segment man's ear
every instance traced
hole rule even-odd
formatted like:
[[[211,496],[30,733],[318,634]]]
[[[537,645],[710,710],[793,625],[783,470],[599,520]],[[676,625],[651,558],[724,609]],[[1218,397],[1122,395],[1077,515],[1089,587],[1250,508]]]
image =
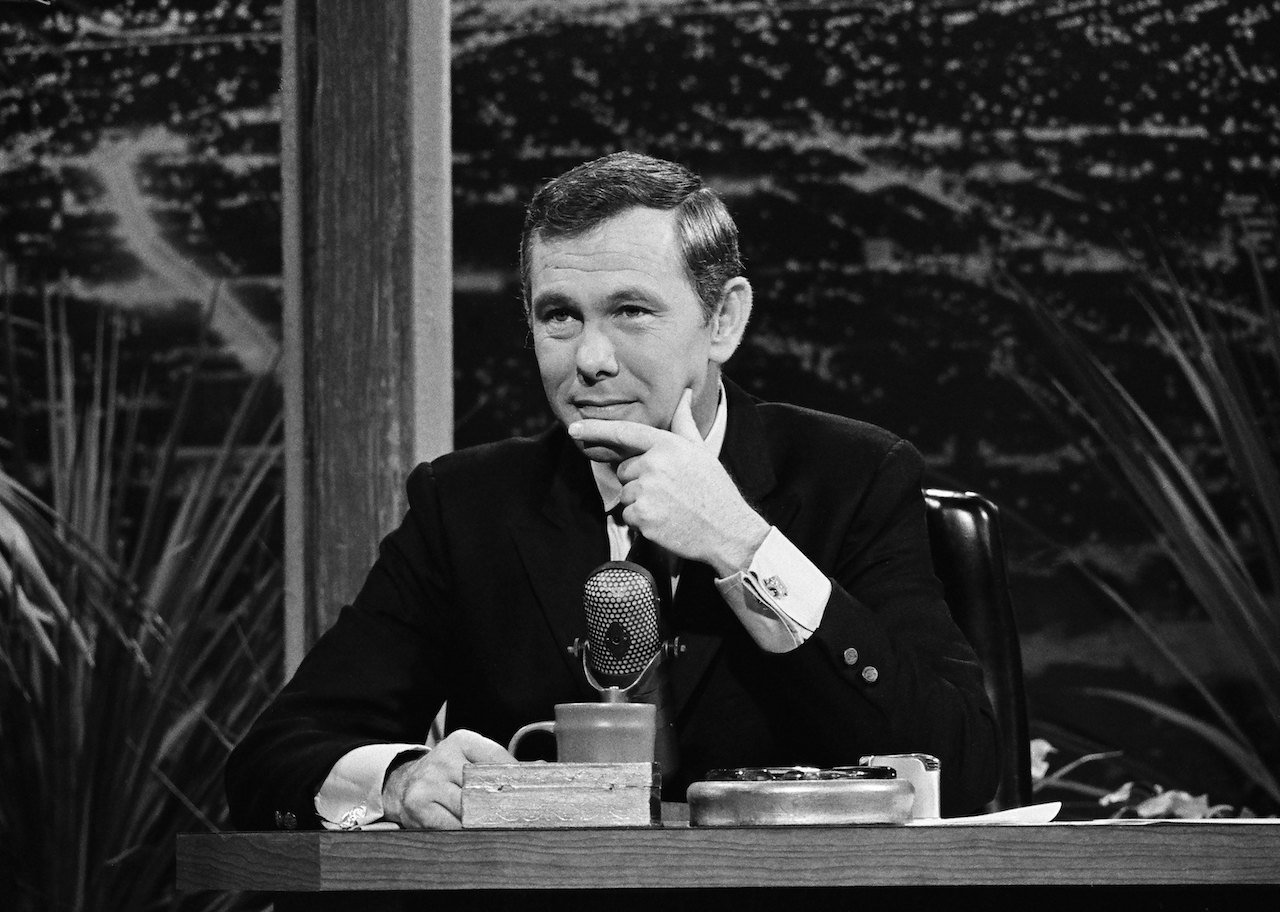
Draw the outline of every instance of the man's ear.
[[[722,365],[728,361],[741,342],[752,311],[753,296],[750,284],[745,277],[739,276],[727,281],[722,289],[717,308],[711,319],[711,336],[710,361]]]

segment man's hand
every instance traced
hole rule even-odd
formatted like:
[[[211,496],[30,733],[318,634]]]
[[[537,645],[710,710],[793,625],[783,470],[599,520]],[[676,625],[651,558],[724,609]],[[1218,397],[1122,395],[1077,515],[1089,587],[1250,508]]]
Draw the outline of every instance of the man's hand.
[[[668,431],[633,422],[586,419],[571,424],[569,433],[586,446],[605,446],[625,456],[616,468],[622,486],[623,521],[652,541],[679,557],[707,563],[723,578],[746,568],[769,532],[769,524],[748,505],[718,459],[706,449],[691,412],[692,390],[685,390]]]
[[[513,763],[517,760],[499,744],[472,731],[458,730],[443,739],[428,753],[392,769],[383,786],[384,818],[400,824],[403,828],[438,829],[461,829],[462,770],[465,763]]]

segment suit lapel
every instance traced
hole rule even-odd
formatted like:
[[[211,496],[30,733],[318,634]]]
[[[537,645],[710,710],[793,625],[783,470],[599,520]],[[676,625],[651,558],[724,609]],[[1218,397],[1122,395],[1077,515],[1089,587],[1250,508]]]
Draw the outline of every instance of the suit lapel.
[[[787,490],[779,486],[769,451],[769,442],[753,398],[730,381],[724,380],[729,403],[729,412],[725,443],[721,452],[721,460],[730,475],[734,479],[747,502],[771,524],[784,530],[790,526],[800,507],[798,499]]]
[[[740,388],[726,379],[724,382],[728,401],[728,419],[725,438],[720,458],[749,503],[756,505],[775,488],[776,479],[769,455],[764,428],[752,398]]]
[[[561,441],[556,464],[548,484],[546,495],[537,513],[509,518],[508,523],[537,601],[562,659],[586,688],[579,659],[569,653],[568,648],[576,638],[586,638],[586,625],[582,605],[582,585],[591,571],[609,559],[609,548],[601,502],[587,461],[562,432],[557,431]]]

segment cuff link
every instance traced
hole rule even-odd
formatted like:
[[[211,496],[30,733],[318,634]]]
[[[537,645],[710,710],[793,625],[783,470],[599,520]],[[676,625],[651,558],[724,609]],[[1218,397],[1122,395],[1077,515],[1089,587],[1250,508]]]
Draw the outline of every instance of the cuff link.
[[[362,818],[367,814],[367,809],[364,803],[356,806],[343,815],[338,824],[339,828],[343,830],[353,830],[360,829]]]
[[[788,591],[786,586],[781,577],[777,575],[773,575],[763,580],[762,583],[766,590],[776,599],[782,599],[787,597]]]

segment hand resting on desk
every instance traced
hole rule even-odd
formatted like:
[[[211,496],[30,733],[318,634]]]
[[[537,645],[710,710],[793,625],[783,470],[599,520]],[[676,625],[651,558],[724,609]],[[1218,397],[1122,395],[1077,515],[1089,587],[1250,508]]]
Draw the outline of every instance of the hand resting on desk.
[[[393,767],[389,772],[383,787],[384,818],[410,829],[461,829],[462,770],[465,763],[515,763],[515,758],[499,744],[473,731],[459,730],[447,736],[427,753]]]

